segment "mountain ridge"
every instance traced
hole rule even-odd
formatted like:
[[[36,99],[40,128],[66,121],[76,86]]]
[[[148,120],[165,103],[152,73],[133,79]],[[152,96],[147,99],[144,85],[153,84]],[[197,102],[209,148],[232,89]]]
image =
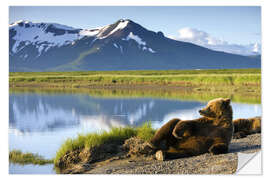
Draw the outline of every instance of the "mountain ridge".
[[[161,31],[157,32],[151,31],[145,28],[129,19],[120,19],[114,23],[106,26],[92,29],[80,29],[54,23],[33,23],[29,21],[22,21],[14,23],[9,26],[9,43],[10,71],[59,71],[82,70],[125,70],[148,69],[198,69],[229,68],[260,68],[260,60],[247,57],[223,52],[215,51],[187,42],[178,41],[165,37]]]

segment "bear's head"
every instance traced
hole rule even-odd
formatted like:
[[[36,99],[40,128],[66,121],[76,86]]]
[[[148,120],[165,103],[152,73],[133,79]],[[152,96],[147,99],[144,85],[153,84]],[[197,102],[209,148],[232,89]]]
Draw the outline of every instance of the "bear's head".
[[[230,104],[230,99],[228,98],[216,98],[218,99],[214,99],[210,101],[209,101],[206,107],[200,110],[199,111],[200,115],[205,116],[203,117],[214,118],[218,118],[225,117],[233,119],[232,118],[232,108]]]

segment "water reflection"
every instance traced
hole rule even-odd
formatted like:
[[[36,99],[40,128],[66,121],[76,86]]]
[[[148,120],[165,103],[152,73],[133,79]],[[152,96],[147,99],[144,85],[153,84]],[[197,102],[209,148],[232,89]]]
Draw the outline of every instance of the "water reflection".
[[[94,130],[102,129],[107,130],[114,126],[128,126],[126,125],[136,126],[141,124],[146,121],[161,122],[167,114],[181,110],[193,109],[197,107],[201,107],[203,103],[188,101],[190,102],[145,98],[127,99],[112,99],[96,98],[85,95],[46,95],[26,94],[15,95],[11,93],[10,98],[10,129],[14,129],[22,133],[53,131],[58,131],[59,128],[65,129],[80,126],[92,128]]]
[[[9,164],[9,173],[12,174],[55,174],[55,171],[53,169],[53,165],[45,165],[41,166],[37,165],[27,165],[21,166],[23,165],[14,164],[10,163],[12,164]]]

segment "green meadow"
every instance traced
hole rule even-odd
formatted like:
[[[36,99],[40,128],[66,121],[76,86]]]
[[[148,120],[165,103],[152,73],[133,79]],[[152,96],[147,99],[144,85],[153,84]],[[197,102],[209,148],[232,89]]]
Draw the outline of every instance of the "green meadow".
[[[82,86],[86,86],[96,84],[100,85],[113,84],[117,85],[148,84],[153,84],[168,85],[172,84],[205,85],[260,85],[261,79],[261,69],[222,69],[220,70],[165,70],[155,71],[151,70],[139,71],[91,71],[67,72],[11,72],[9,78],[10,85],[12,86],[21,85],[19,86],[36,85],[52,87],[59,87],[63,86],[67,87],[74,88]]]
[[[61,93],[65,92],[70,93],[86,93],[95,96],[111,98],[124,97],[154,97],[183,100],[194,99],[203,101],[207,101],[213,98],[223,96],[229,97],[238,102],[260,103],[261,89],[261,69],[221,69],[219,70],[167,70],[115,71],[88,71],[66,72],[11,72],[9,78],[10,92],[34,91],[40,93],[46,92],[47,93]]]

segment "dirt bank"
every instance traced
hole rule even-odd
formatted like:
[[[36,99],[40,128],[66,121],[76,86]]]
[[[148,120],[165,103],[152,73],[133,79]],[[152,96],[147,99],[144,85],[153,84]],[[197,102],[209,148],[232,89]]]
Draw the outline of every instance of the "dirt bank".
[[[155,160],[151,154],[144,154],[144,149],[134,150],[134,152],[129,151],[129,153],[115,154],[103,161],[99,161],[90,164],[86,163],[80,163],[76,165],[61,172],[62,173],[66,173],[103,174],[230,174],[235,173],[237,169],[238,159],[237,152],[246,153],[258,152],[261,148],[261,134],[254,134],[241,139],[233,139],[231,143],[229,153],[225,154],[217,155],[210,155],[209,153],[194,157],[186,158],[164,161],[159,161]],[[137,146],[137,148],[142,147],[142,142],[137,142],[132,145],[133,147]],[[135,154],[138,152],[142,154]]]

